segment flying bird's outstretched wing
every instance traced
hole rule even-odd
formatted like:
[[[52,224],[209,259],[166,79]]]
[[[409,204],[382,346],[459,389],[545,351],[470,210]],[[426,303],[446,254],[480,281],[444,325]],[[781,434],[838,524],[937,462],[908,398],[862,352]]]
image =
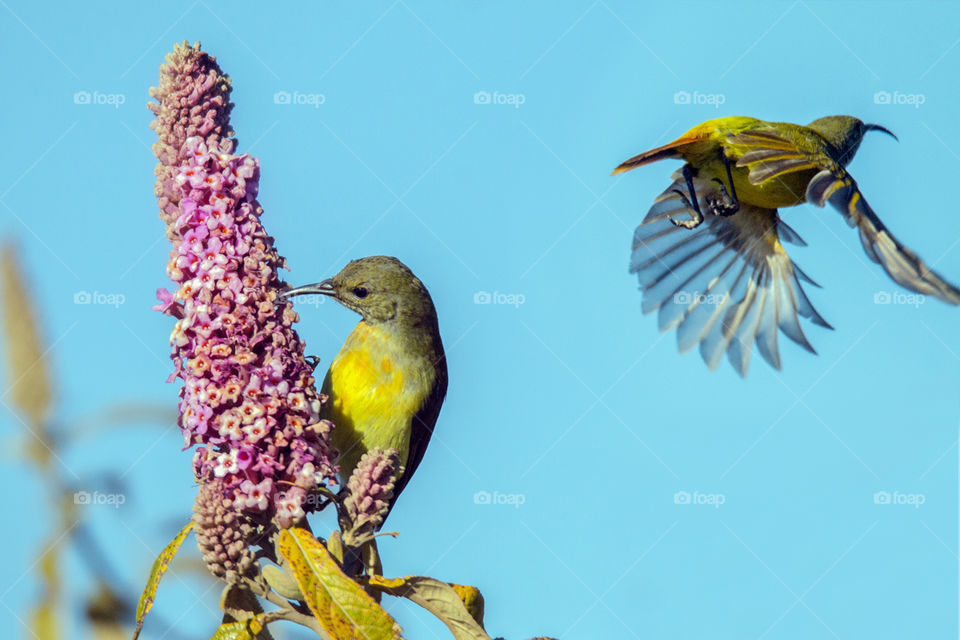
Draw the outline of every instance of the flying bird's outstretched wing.
[[[812,306],[801,285],[801,280],[818,286],[790,261],[780,241],[803,245],[802,239],[780,219],[776,210],[756,207],[742,203],[736,215],[723,217],[713,214],[710,203],[720,196],[716,182],[693,179],[704,223],[692,230],[676,226],[670,220],[692,215],[688,200],[677,191],[687,194],[684,178],[676,171],[673,184],[658,197],[634,235],[630,271],[637,274],[643,293],[643,313],[658,311],[660,331],[676,329],[681,353],[699,344],[701,356],[711,369],[715,369],[725,352],[739,374],[745,376],[754,342],[765,360],[779,370],[780,362],[777,340],[778,330],[809,351],[815,353],[801,329],[798,315],[824,327],[831,328]]]
[[[899,242],[878,217],[864,198],[853,178],[844,171],[841,176],[825,168],[811,180],[807,192],[807,200],[821,207],[828,202],[843,214],[848,224],[857,227],[864,250],[873,261],[879,263],[893,280],[906,288],[919,293],[932,296],[954,305],[960,304],[960,290],[926,265],[917,254]]]
[[[841,164],[825,153],[811,154],[797,147],[794,143],[767,130],[758,129],[743,132],[729,138],[729,142],[745,150],[736,163],[738,167],[749,167],[749,180],[755,184],[792,172],[811,169],[819,171],[809,183],[806,194],[807,201],[822,207],[828,202],[843,215],[849,225],[857,227],[864,250],[871,259],[881,265],[892,279],[909,290],[934,297],[954,305],[960,304],[960,290],[928,267],[913,251],[906,247],[889,231],[864,198],[855,181]]]

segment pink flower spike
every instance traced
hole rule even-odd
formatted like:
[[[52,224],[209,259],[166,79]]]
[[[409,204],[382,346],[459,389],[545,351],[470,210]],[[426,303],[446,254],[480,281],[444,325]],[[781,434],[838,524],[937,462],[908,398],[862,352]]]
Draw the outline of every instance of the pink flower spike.
[[[176,291],[159,291],[157,309],[179,318],[171,336],[174,376],[183,380],[179,425],[188,446],[200,445],[193,460],[196,480],[257,521],[289,526],[324,501],[306,499],[315,486],[335,482],[334,451],[329,442],[330,425],[319,421],[319,410],[326,399],[316,392],[312,369],[304,361],[304,347],[292,324],[297,317],[289,302],[276,303],[283,285],[278,274],[285,264],[261,222],[262,208],[256,199],[260,173],[257,158],[236,154],[229,123],[230,82],[212,58],[195,46],[179,45],[162,69],[160,87],[151,92],[158,102],[151,107],[157,117],[153,124],[160,140],[153,146],[158,159],[156,193],[172,251],[166,268]]]

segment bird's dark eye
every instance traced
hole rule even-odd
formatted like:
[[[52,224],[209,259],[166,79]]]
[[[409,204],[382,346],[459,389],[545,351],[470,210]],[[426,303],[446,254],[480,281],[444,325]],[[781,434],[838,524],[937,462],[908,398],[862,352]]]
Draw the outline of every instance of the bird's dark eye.
[[[358,298],[365,298],[368,294],[368,290],[364,287],[358,286],[353,288],[352,293]]]

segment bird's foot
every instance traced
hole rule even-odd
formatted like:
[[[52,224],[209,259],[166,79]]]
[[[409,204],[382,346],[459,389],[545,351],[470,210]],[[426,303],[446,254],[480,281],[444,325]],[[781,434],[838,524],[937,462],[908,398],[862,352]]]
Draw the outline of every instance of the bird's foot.
[[[740,204],[736,198],[730,196],[724,183],[716,177],[712,180],[718,184],[719,194],[707,194],[706,201],[711,213],[717,216],[724,217],[731,216],[739,211]]]
[[[688,196],[679,189],[674,189],[673,192],[679,195],[685,207],[693,212],[691,220],[677,220],[673,218],[669,218],[672,223],[676,226],[680,226],[688,229],[692,229],[698,226],[703,222],[704,218],[698,207],[693,204]]]
[[[304,357],[304,359],[309,366],[310,366],[312,370],[315,370],[318,365],[320,361],[320,357],[313,355],[309,355]]]
[[[730,186],[729,193],[723,181],[717,178],[712,178],[718,185],[720,193],[719,197],[714,196],[707,198],[708,205],[714,215],[724,217],[732,215],[739,211],[740,205],[732,175],[731,164],[725,149],[721,148],[720,153],[722,161],[724,165],[727,180]]]

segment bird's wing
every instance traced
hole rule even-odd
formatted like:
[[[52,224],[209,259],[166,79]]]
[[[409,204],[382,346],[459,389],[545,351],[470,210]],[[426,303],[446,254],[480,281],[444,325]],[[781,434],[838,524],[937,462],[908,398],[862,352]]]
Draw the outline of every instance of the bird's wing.
[[[802,150],[792,141],[779,135],[776,130],[764,128],[756,128],[729,135],[725,141],[736,148],[739,153],[736,166],[749,168],[748,178],[752,184],[759,184],[792,172],[819,169],[818,158],[811,157],[808,153]]]
[[[432,435],[445,395],[447,387],[447,372],[445,358],[441,348],[439,359],[434,365],[437,375],[430,392],[423,405],[412,418],[410,440],[407,459],[404,472],[398,481],[394,489],[394,498],[390,505],[391,509],[413,475],[423,458]]]
[[[843,214],[848,224],[857,227],[864,250],[873,261],[879,263],[892,279],[906,288],[919,293],[932,296],[954,305],[960,304],[960,290],[926,265],[915,252],[903,245],[887,228],[875,213],[863,196],[853,178],[844,169],[841,176],[831,169],[824,169],[815,176],[808,185],[806,199],[822,208],[828,202]]]
[[[743,150],[736,165],[749,167],[749,180],[755,184],[795,171],[814,169],[819,171],[807,186],[806,200],[822,207],[828,202],[843,215],[850,226],[857,226],[865,253],[874,261],[880,264],[893,280],[910,290],[935,297],[952,304],[960,304],[960,290],[933,271],[911,250],[898,241],[878,217],[864,198],[855,181],[841,164],[825,153],[810,154],[798,148],[794,143],[767,130],[759,129],[742,132],[729,137],[728,141]]]
[[[660,331],[676,330],[681,354],[699,343],[700,354],[711,369],[715,369],[726,352],[731,363],[741,376],[745,375],[754,342],[765,360],[779,370],[780,362],[777,340],[778,329],[797,344],[814,353],[801,328],[798,316],[806,317],[816,324],[831,328],[813,307],[801,286],[801,280],[818,286],[790,261],[780,241],[803,245],[803,240],[778,217],[777,211],[743,204],[733,216],[721,217],[712,214],[707,199],[717,195],[715,182],[695,179],[694,183],[704,220],[701,225],[691,230],[673,225],[670,218],[680,219],[693,214],[676,191],[687,192],[681,173],[673,174],[675,182],[658,197],[634,235],[630,271],[636,273],[643,293],[643,313],[658,311]]]

